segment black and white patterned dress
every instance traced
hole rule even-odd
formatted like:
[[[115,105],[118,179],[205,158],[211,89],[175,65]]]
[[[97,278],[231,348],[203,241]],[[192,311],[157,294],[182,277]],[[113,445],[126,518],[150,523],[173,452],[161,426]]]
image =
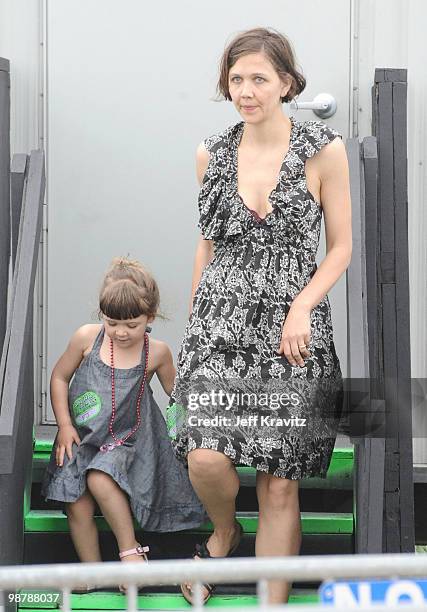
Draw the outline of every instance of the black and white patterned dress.
[[[290,145],[282,164],[278,181],[269,198],[273,210],[263,219],[247,207],[238,193],[237,178],[237,152],[245,124],[240,122],[203,141],[211,156],[199,194],[200,228],[203,237],[214,241],[214,257],[204,270],[194,297],[192,312],[187,323],[177,363],[177,373],[171,403],[179,406],[172,443],[176,456],[187,465],[187,452],[197,448],[208,448],[224,453],[237,465],[246,465],[282,478],[297,479],[312,476],[326,477],[334,445],[343,402],[343,384],[339,360],[335,351],[329,301],[327,295],[311,312],[310,357],[306,358],[303,366],[292,366],[284,355],[278,353],[283,324],[293,300],[307,284],[317,269],[315,260],[321,228],[322,208],[307,188],[304,162],[341,134],[321,121],[298,121],[291,118]]]

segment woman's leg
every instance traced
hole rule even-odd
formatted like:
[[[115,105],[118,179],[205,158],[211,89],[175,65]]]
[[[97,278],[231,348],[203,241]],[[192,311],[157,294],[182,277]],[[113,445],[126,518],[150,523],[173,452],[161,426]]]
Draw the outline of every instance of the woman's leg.
[[[75,548],[81,562],[101,562],[101,557],[98,533],[94,518],[95,500],[87,489],[84,494],[75,502],[71,503],[66,503],[66,508],[71,537]]]
[[[240,482],[234,465],[230,459],[220,452],[208,449],[194,449],[188,455],[189,477],[194,490],[204,506],[214,526],[214,530],[208,541],[207,546],[212,557],[223,557],[229,552],[233,539],[236,535],[235,516],[235,501],[239,488]],[[203,597],[208,593],[204,588]]]
[[[89,470],[87,474],[87,485],[91,493],[97,502],[106,520],[110,526],[117,540],[119,551],[124,551],[136,547],[137,543],[136,541],[133,520],[127,496],[117,484],[108,474],[98,470]],[[145,560],[142,556],[134,555],[126,556],[123,561]]]
[[[301,523],[298,492],[298,481],[281,478],[261,472],[257,472],[256,488],[259,506],[259,516],[255,550],[257,556],[286,556],[299,554],[301,543]],[[269,585],[269,603],[284,603],[288,601],[291,584],[281,580],[270,580]]]

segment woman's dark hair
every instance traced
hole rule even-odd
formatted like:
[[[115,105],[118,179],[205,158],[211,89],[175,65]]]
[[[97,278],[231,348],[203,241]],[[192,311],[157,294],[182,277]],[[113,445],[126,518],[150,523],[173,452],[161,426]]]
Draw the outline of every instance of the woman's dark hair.
[[[228,85],[228,78],[230,69],[240,57],[253,53],[264,53],[274,67],[280,78],[290,74],[292,83],[287,95],[281,98],[282,103],[290,101],[304,90],[306,85],[306,79],[296,68],[294,52],[288,38],[279,32],[271,28],[263,28],[259,27],[245,31],[237,35],[227,46],[221,58],[219,79],[217,85],[217,92],[227,100],[231,100]]]

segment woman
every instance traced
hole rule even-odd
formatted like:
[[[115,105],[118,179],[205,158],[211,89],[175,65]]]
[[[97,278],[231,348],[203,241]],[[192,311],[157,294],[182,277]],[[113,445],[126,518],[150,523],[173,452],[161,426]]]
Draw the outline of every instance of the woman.
[[[218,91],[233,104],[244,120],[204,140],[197,149],[197,172],[201,186],[199,201],[201,235],[195,255],[190,318],[185,329],[172,399],[185,409],[173,443],[176,456],[188,464],[191,483],[213,522],[214,531],[207,541],[196,546],[194,558],[227,556],[237,548],[242,531],[235,519],[235,499],[240,487],[235,465],[250,465],[255,468],[259,515],[256,548],[256,556],[298,555],[301,542],[298,480],[311,476],[326,477],[336,437],[336,427],[342,408],[342,376],[333,340],[330,306],[327,293],[349,266],[352,247],[348,161],[340,135],[321,121],[296,121],[285,114],[281,103],[290,101],[305,88],[305,78],[296,70],[294,56],[288,39],[272,29],[256,28],[238,35],[225,50],[221,64]],[[288,602],[290,583],[269,580],[269,602],[276,603]],[[323,211],[328,252],[318,269],[315,262]],[[192,601],[191,583],[180,586],[186,600]],[[214,585],[204,585],[204,601],[210,597]]]

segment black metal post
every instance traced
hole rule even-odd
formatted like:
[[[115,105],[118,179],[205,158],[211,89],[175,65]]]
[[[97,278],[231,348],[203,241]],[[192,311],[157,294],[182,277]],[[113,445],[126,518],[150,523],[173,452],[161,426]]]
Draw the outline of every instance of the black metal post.
[[[383,552],[414,552],[415,541],[414,530],[412,427],[409,304],[408,235],[407,167],[407,71],[403,69],[376,69],[373,96],[373,123],[378,145],[378,246],[377,260],[378,324],[379,341],[378,350],[378,379],[382,388],[386,411],[383,534]]]

